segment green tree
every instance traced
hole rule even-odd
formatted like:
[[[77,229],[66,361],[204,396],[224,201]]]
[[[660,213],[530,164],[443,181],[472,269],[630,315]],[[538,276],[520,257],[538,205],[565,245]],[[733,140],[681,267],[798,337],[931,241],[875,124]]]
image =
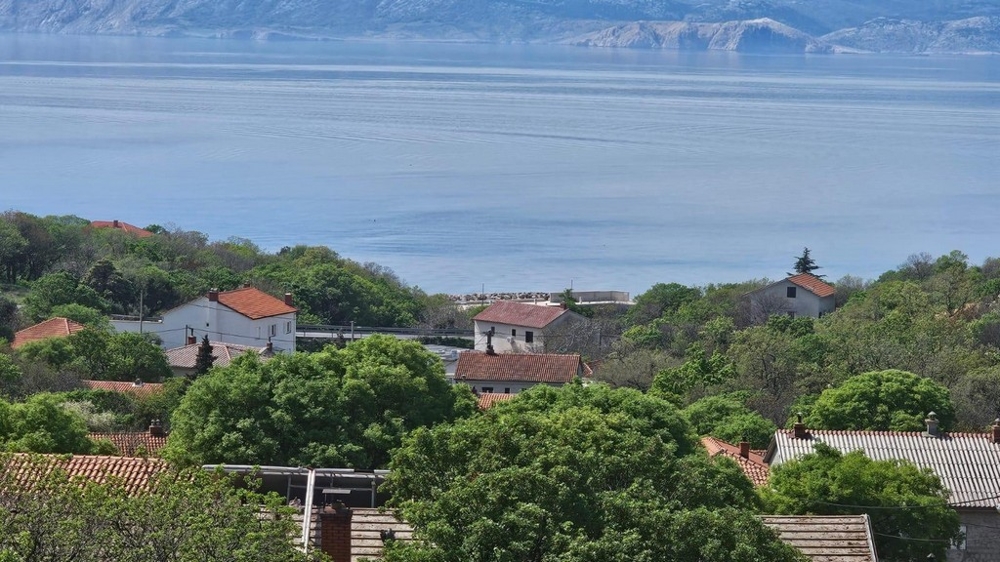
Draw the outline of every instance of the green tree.
[[[216,356],[212,355],[213,351],[213,347],[206,333],[199,345],[197,352],[195,364],[195,377],[207,373],[213,366]]]
[[[815,264],[815,260],[811,257],[809,248],[805,247],[801,256],[797,257],[794,266],[794,270],[796,274],[807,273],[811,273],[821,267]]]
[[[83,418],[61,407],[60,396],[42,393],[31,396],[25,402],[17,403],[0,402],[0,438],[3,444],[3,448],[9,451],[46,453],[90,453],[94,448],[94,443],[87,438],[88,430]]]
[[[655,395],[670,400],[676,404],[680,404],[686,401],[687,394],[694,388],[706,388],[718,385],[732,378],[735,372],[731,363],[722,353],[715,352],[709,357],[700,343],[689,348],[687,360],[680,367],[663,369],[655,376],[650,390]]]
[[[221,462],[253,464],[348,466],[367,469],[382,467],[388,462],[388,451],[397,447],[406,431],[472,414],[475,409],[474,397],[465,385],[452,386],[446,381],[441,360],[416,343],[387,336],[371,336],[339,350],[329,347],[315,354],[280,355],[263,364],[254,356],[243,356],[228,367],[216,368],[192,382],[172,418],[172,431],[168,445],[168,457],[182,462],[205,463]]]
[[[559,390],[540,387],[522,393],[519,398],[475,417],[415,431],[394,454],[387,486],[403,516],[414,525],[419,542],[395,545],[387,552],[387,562],[429,560],[440,562],[517,561],[594,561],[675,560],[679,562],[778,561],[802,560],[798,554],[781,542],[752,515],[757,506],[749,484],[732,462],[714,463],[696,450],[686,425],[670,404],[631,390],[571,385]]]
[[[67,272],[59,272],[43,276],[32,284],[30,293],[24,299],[25,308],[27,316],[34,321],[40,321],[51,316],[53,308],[59,305],[76,304],[103,311],[107,309],[107,303],[91,288],[80,283],[79,279]]]
[[[112,333],[102,330],[87,328],[64,338],[52,338],[30,343],[18,349],[18,353],[28,359],[44,361],[56,370],[69,369],[79,373],[82,377],[98,380],[132,381],[139,379],[148,382],[157,382],[171,376],[171,371],[163,350],[151,340],[148,335],[135,333]]]
[[[749,397],[748,393],[732,393],[704,397],[687,406],[682,412],[699,435],[709,435],[731,443],[737,443],[741,441],[748,441],[753,449],[763,449],[767,447],[776,429],[776,425],[763,417],[746,406],[746,401]]]
[[[105,330],[110,330],[111,326],[109,318],[102,311],[79,304],[73,303],[54,306],[51,310],[50,314],[54,317],[62,317],[96,329]]]
[[[816,429],[918,431],[925,427],[924,419],[931,410],[936,413],[942,429],[947,429],[954,423],[955,415],[948,389],[931,380],[908,372],[897,370],[886,370],[866,373],[849,378],[842,385],[823,391],[814,404],[805,421],[808,426]]]
[[[289,538],[297,532],[292,512],[276,495],[263,495],[237,487],[237,478],[196,469],[182,472],[167,471],[152,480],[148,489],[138,494],[129,494],[123,481],[97,482],[69,477],[54,457],[19,457],[0,455],[0,485],[5,491],[0,500],[0,560],[7,562],[54,562],[66,560],[97,562],[112,560],[127,562],[233,562],[240,561],[285,562],[306,561],[307,557],[297,550]],[[28,486],[20,475],[27,474],[39,475]]]
[[[960,538],[959,518],[955,511],[947,505],[947,492],[936,475],[927,470],[922,470],[908,462],[896,460],[873,461],[858,450],[844,455],[822,443],[817,445],[815,453],[772,468],[768,487],[761,491],[765,506],[769,513],[830,515],[867,513],[870,517],[879,559],[888,562],[913,562],[926,560],[929,552],[935,554],[938,560],[944,560],[950,543]]]

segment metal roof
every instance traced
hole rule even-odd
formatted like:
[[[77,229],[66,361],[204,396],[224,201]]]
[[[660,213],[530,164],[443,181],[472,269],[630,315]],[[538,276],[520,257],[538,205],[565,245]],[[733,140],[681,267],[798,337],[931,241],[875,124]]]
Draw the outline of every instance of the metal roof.
[[[812,452],[816,443],[822,442],[844,453],[859,450],[874,460],[900,459],[909,461],[919,467],[931,469],[950,492],[949,503],[955,507],[978,507],[991,508],[1000,506],[1000,445],[992,442],[992,434],[978,433],[942,433],[936,437],[919,432],[862,431],[840,431],[810,430],[805,439],[796,439],[791,430],[778,430],[766,459],[772,467]]]

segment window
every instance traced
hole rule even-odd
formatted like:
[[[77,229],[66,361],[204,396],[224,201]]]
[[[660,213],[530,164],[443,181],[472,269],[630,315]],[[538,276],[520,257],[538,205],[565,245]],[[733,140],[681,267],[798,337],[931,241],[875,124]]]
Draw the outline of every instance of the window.
[[[787,287],[786,290],[786,294],[787,298],[796,298],[796,292],[797,288],[795,287]]]
[[[506,394],[510,394],[510,389],[511,388],[507,387],[504,389],[504,393]]]
[[[287,321],[285,327],[285,333],[289,335],[292,331],[292,323],[291,321]]]
[[[517,333],[516,329],[511,329],[511,335],[512,337],[516,337]]]
[[[525,331],[525,342],[528,343],[533,343],[533,332],[531,331]]]
[[[276,324],[272,324],[269,328],[269,336],[272,336],[270,337],[276,336],[277,332],[277,326]]]
[[[788,311],[787,313],[788,317],[789,317],[794,319],[796,316],[796,312],[792,311]]]
[[[492,393],[493,391],[493,387],[483,387],[483,392],[486,393]]]

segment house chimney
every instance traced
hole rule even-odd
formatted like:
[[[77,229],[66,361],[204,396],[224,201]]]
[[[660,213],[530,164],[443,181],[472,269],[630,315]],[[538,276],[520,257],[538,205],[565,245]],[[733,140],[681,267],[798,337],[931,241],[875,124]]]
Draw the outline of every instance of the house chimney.
[[[219,292],[220,291],[216,288],[211,288],[213,289],[210,289],[207,296],[208,296],[208,300],[211,302],[218,302]]]
[[[491,326],[491,328],[486,334],[487,340],[486,353],[489,355],[496,355],[494,348],[492,344],[492,339],[495,334],[495,328]]]
[[[352,526],[352,512],[349,508],[343,507],[340,503],[338,507],[327,506],[319,512],[320,534],[320,550],[331,558],[333,562],[351,562],[352,540],[351,536]]]
[[[568,309],[568,304],[564,301],[560,303],[560,307],[561,309],[566,310]]]
[[[188,335],[186,339],[187,346],[188,345],[192,345],[197,343],[197,338],[193,335]]]
[[[293,294],[287,291],[284,295],[284,303],[288,306],[293,306]]]
[[[244,288],[249,288],[251,287],[251,283],[249,282],[244,282],[242,286]]]
[[[750,443],[746,441],[741,441],[739,444],[739,453],[742,458],[749,458],[750,450]]]
[[[140,387],[144,384],[141,378],[136,378],[133,382],[133,387]]]
[[[119,220],[115,219],[114,221],[113,219],[113,227],[115,228],[119,228],[120,226]]]
[[[793,437],[796,439],[808,439],[808,434],[806,430],[806,427],[802,420],[803,413],[798,411],[797,416],[797,422],[793,426]]]
[[[926,431],[925,436],[930,437],[937,437],[939,434],[939,421],[935,412],[932,411],[928,413],[926,420],[924,420],[926,425]]]
[[[994,422],[991,428],[992,430],[992,437],[991,442],[995,444],[1000,444],[1000,418],[997,418]]]
[[[161,420],[157,419],[153,419],[149,427],[149,434],[152,436],[161,437],[165,435],[165,433],[161,423]]]

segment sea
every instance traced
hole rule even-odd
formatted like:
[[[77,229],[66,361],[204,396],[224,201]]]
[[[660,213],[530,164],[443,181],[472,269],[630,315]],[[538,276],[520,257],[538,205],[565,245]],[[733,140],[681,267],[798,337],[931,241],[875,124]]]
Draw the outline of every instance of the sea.
[[[299,244],[326,245],[354,261],[379,263],[428,292],[616,290],[639,294],[660,281],[699,285],[785,276],[805,246],[830,281],[847,274],[872,279],[921,251],[939,255],[958,248],[975,263],[1000,254],[1000,57],[845,55],[775,56],[543,46],[366,41],[262,42],[211,39],[0,35],[0,210],[15,209],[42,215],[71,215],[205,232],[212,241],[243,237],[270,251]]]

